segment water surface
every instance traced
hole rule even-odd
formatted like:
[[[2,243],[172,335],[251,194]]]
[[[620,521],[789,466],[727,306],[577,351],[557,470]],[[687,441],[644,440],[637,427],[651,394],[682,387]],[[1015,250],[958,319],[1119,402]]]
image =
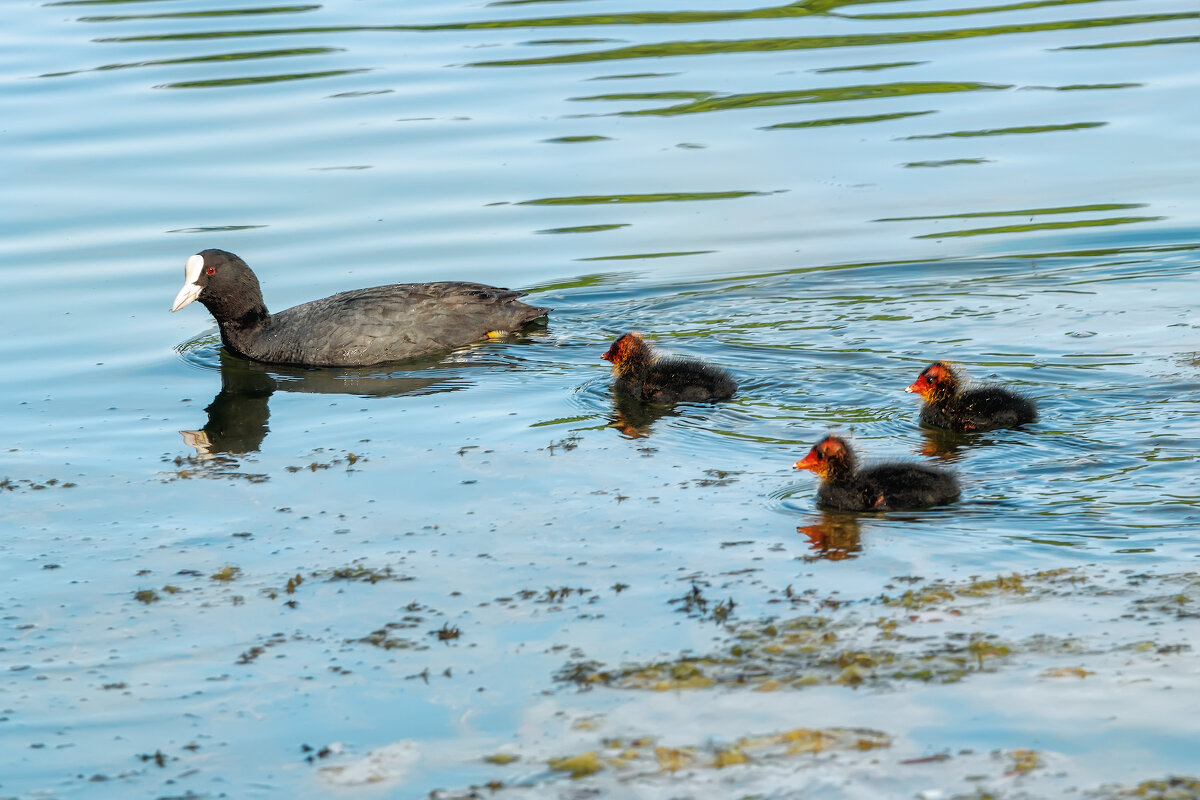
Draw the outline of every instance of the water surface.
[[[0,16],[0,198],[1,409],[0,724],[7,747],[0,796],[425,797],[505,796],[772,797],[1056,797],[1088,791],[1107,798],[1196,771],[1194,749],[1200,424],[1196,273],[1200,226],[1195,4],[1164,0],[949,5],[928,0],[745,7],[707,2],[299,3],[74,0],[8,5]],[[211,246],[235,251],[257,270],[270,308],[391,281],[463,279],[521,288],[554,310],[548,326],[423,363],[350,370],[269,369],[225,355],[202,307],[169,314],[187,255]],[[903,514],[848,516],[817,511],[813,478],[789,468],[826,431],[846,433],[867,458],[935,461],[959,472],[965,491],[957,506]],[[655,411],[618,401],[600,353],[625,330],[732,369],[743,386],[732,402]],[[1024,429],[952,438],[921,429],[907,385],[934,358],[954,358],[975,380],[1004,380],[1039,401],[1041,421]]]

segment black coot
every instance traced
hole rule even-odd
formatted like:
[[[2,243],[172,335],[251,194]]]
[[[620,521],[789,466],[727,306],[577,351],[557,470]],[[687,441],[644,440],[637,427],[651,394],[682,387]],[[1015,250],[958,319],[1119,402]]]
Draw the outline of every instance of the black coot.
[[[257,277],[240,257],[222,250],[209,249],[188,258],[185,267],[185,282],[171,309],[176,312],[196,299],[206,306],[219,325],[222,342],[231,353],[256,361],[303,366],[360,366],[425,357],[485,339],[491,334],[515,331],[549,311],[517,301],[525,293],[473,283],[447,282],[390,285],[340,293],[271,314],[265,306]]]
[[[822,479],[817,498],[820,506],[847,511],[892,511],[917,509],[951,502],[959,496],[960,490],[954,476],[947,472],[913,463],[889,463],[858,469],[854,452],[844,440],[829,434],[814,446],[804,459],[795,463],[794,468],[813,471]]]

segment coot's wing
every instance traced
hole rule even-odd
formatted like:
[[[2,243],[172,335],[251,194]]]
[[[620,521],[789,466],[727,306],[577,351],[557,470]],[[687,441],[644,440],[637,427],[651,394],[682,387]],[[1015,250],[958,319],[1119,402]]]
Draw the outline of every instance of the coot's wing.
[[[417,358],[448,350],[483,339],[490,331],[512,331],[546,313],[546,309],[529,306],[517,300],[523,293],[472,283],[399,284],[345,292],[290,308],[273,316],[269,330],[274,352],[288,357],[277,360],[314,365],[361,365]]]

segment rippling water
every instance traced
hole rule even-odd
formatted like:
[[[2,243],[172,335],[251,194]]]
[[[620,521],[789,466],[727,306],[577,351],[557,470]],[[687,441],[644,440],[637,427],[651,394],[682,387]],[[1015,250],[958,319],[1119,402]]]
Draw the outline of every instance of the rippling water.
[[[589,0],[261,5],[243,0],[69,0],[0,9],[0,311],[4,316],[0,483],[2,797],[428,795],[522,797],[836,797],[1117,796],[1141,782],[1196,772],[1194,739],[1200,502],[1200,328],[1195,319],[1200,217],[1196,49],[1200,12],[1192,2],[802,3],[760,8]],[[388,281],[466,279],[522,288],[554,310],[548,326],[423,363],[354,370],[269,369],[224,355],[203,308],[168,313],[187,255],[210,246],[236,251],[257,270],[270,308]],[[849,434],[866,457],[936,461],[957,471],[965,489],[959,504],[922,513],[849,516],[816,511],[814,479],[789,466],[828,430]],[[733,402],[654,411],[614,400],[602,352],[625,330],[732,369],[742,386]],[[953,358],[975,379],[1010,383],[1038,401],[1042,419],[1025,429],[954,438],[920,428],[908,384],[934,358]],[[819,626],[824,639],[779,633]]]

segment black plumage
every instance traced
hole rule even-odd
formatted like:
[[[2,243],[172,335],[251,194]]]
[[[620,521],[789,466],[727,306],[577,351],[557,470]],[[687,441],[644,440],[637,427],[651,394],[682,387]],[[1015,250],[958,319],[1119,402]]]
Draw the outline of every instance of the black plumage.
[[[811,470],[821,478],[817,499],[819,506],[846,511],[890,511],[918,509],[952,502],[961,493],[956,478],[951,473],[914,463],[889,463],[858,469],[855,453],[843,439],[830,434],[813,446],[805,458],[793,465],[796,469]]]
[[[515,331],[548,313],[549,309],[527,305],[517,300],[525,293],[473,283],[447,282],[390,285],[344,292],[271,314],[266,309],[257,277],[240,257],[226,251],[209,249],[189,258],[185,270],[185,282],[171,310],[176,311],[197,299],[206,306],[218,323],[223,344],[231,353],[260,362],[306,366],[361,366],[427,357],[487,338],[489,334]]]
[[[931,426],[959,432],[971,432],[1015,427],[1037,420],[1036,404],[1031,399],[1000,386],[986,385],[977,388],[963,389],[960,377],[947,362],[939,361],[928,366],[905,391],[919,394],[925,401],[920,413],[921,421]]]
[[[640,402],[668,404],[682,401],[701,402],[729,399],[735,392],[738,384],[728,371],[693,359],[671,356],[659,356],[639,333],[627,333],[616,340],[602,358],[612,362],[615,376],[614,387],[618,392]]]

